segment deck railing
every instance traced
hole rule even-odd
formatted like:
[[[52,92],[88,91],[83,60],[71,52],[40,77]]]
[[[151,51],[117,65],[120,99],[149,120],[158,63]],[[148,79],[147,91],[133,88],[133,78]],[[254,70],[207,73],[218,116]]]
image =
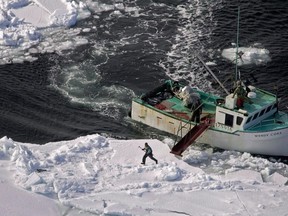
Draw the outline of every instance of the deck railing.
[[[183,134],[182,131],[183,133],[183,128],[186,128],[188,132],[189,131],[192,129],[192,123],[190,122],[186,122],[184,125],[184,122],[180,121],[180,123],[176,134],[176,138],[174,144],[175,147],[176,143],[178,143],[178,138],[180,138],[178,137],[183,138]],[[186,126],[188,125],[189,127]],[[180,132],[180,136],[179,134]]]

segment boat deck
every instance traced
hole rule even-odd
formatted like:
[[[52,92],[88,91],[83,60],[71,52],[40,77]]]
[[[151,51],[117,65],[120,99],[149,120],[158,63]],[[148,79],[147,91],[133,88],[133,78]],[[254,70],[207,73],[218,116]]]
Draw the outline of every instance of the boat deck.
[[[286,113],[280,115],[280,112],[275,113],[277,104],[276,101],[277,99],[275,95],[260,89],[254,88],[253,90],[256,94],[255,98],[245,100],[244,107],[240,109],[234,108],[233,112],[239,112],[242,116],[245,111],[246,120],[251,122],[255,121],[256,123],[244,129],[248,132],[260,131],[259,132],[278,130],[279,129],[288,127],[288,118]],[[161,86],[143,95],[139,98],[135,98],[134,101],[140,104],[145,104],[145,106],[149,106],[154,109],[163,114],[173,116],[183,121],[190,121],[193,113],[192,110],[185,106],[182,99],[178,98],[171,90],[171,82],[167,81]],[[196,88],[191,88],[200,94],[202,112],[200,118],[200,122],[204,122],[209,117],[211,124],[215,119],[216,109],[217,105],[229,110],[225,105],[225,99],[200,90]],[[271,116],[263,118],[259,121],[257,121],[258,116],[264,116],[267,112],[271,112]]]
[[[264,107],[265,107],[270,104],[271,104],[276,101],[276,96],[268,92],[258,89],[256,89],[255,94],[256,92],[257,97],[249,100],[253,103],[250,103],[247,101],[244,102],[244,107],[243,109],[247,111],[249,113],[253,113],[260,110]]]
[[[253,113],[260,110],[270,104],[271,104],[276,101],[276,99],[275,95],[269,93],[262,90],[256,89],[256,91],[257,97],[249,100],[253,103],[249,103],[249,101],[245,101],[244,103],[244,107],[243,109],[247,111],[249,113]],[[207,94],[200,91],[197,92],[201,95],[202,111],[204,113],[215,114],[216,108],[216,101],[219,99],[225,100],[223,98],[212,95]],[[173,96],[173,97],[161,102],[164,106],[170,109],[180,112],[191,113],[191,110],[183,105],[183,101],[177,97]],[[237,111],[236,107],[234,111]]]
[[[164,100],[154,106],[155,108],[160,109],[160,110],[184,119],[189,120],[191,117],[192,113],[191,109],[190,109],[183,105],[183,101],[174,95],[173,97]],[[205,93],[201,92],[199,92],[200,96],[201,96],[202,108],[202,113],[201,118],[210,115],[210,117],[214,115],[215,115],[216,107],[216,101],[217,99],[221,99],[220,97],[216,97],[212,95],[209,95]]]

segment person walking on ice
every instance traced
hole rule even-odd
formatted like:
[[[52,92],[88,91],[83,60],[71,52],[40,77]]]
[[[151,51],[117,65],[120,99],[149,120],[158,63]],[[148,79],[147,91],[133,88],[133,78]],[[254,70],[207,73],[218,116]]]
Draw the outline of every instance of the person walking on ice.
[[[148,157],[155,161],[157,165],[158,163],[157,159],[153,157],[153,154],[152,149],[148,144],[146,141],[145,146],[146,147],[142,148],[139,146],[144,152],[145,150],[145,153],[142,159],[142,163],[141,164],[145,165],[146,159]]]

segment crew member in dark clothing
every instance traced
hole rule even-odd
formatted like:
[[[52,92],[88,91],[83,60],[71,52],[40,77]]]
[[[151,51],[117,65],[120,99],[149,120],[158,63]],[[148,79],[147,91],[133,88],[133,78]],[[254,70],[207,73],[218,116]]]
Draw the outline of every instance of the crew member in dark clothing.
[[[147,142],[146,141],[145,146],[142,150],[146,152],[145,153],[142,159],[142,163],[140,163],[145,165],[146,159],[148,157],[155,161],[157,165],[158,163],[157,159],[156,159],[153,157],[152,148],[149,146]]]
[[[192,115],[190,120],[197,123],[200,123],[200,119],[202,111],[202,107],[201,103],[200,98],[196,98],[193,100],[195,100],[193,105],[189,108],[192,110]]]

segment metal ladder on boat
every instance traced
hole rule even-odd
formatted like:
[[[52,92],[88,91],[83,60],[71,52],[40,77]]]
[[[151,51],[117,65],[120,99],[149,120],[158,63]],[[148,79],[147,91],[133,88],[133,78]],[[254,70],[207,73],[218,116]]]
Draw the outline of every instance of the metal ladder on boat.
[[[184,137],[182,137],[177,144],[173,146],[170,152],[171,153],[180,156],[182,156],[182,153],[202,134],[210,126],[208,122],[204,122],[194,126]],[[178,133],[180,129],[181,130],[179,127]]]

